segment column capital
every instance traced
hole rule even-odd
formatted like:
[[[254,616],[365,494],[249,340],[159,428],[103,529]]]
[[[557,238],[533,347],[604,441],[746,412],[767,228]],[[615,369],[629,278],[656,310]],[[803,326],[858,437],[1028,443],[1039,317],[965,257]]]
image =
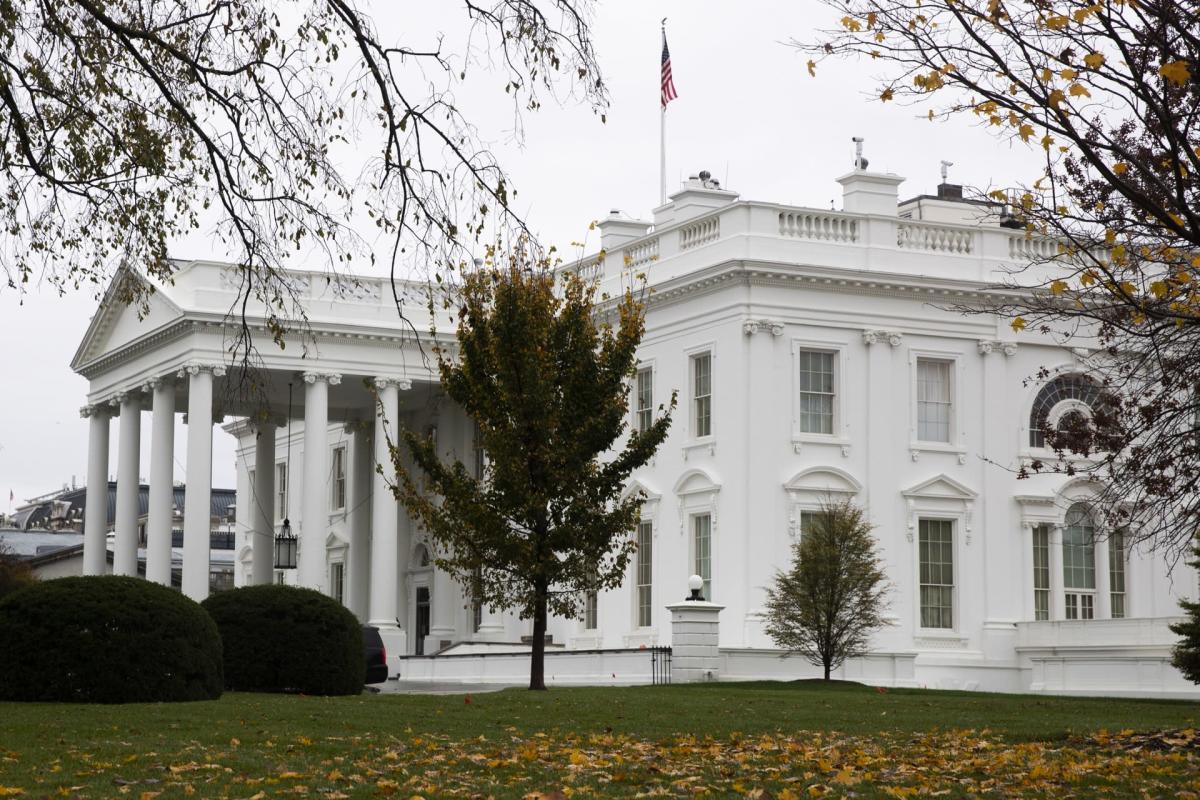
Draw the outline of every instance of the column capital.
[[[210,372],[215,377],[220,377],[226,374],[226,367],[222,364],[217,363],[195,362],[189,362],[178,370],[176,374],[177,378],[184,378],[194,376],[202,372]]]
[[[869,346],[877,343],[881,343],[885,342],[894,348],[899,346],[902,341],[902,334],[896,332],[881,330],[864,330],[862,333],[864,343]]]
[[[305,383],[310,385],[320,381],[326,382],[330,385],[336,386],[341,383],[342,376],[338,373],[311,371],[306,371],[302,373],[302,377]]]
[[[745,335],[752,335],[759,332],[769,332],[774,337],[782,336],[785,330],[784,324],[780,321],[768,319],[745,319],[742,324],[742,330]]]
[[[96,417],[111,417],[111,413],[107,407],[108,403],[98,403],[81,406],[79,410],[80,416],[85,419]]]
[[[412,389],[413,384],[412,379],[388,376],[376,376],[370,380],[376,389],[383,389],[392,386],[402,391],[408,391]]]
[[[151,378],[142,384],[142,390],[148,393],[152,392],[158,388],[164,386],[173,386],[177,377],[173,374],[168,374]]]
[[[1017,351],[1017,343],[1009,341],[995,340],[977,340],[977,348],[979,353],[985,356],[992,353],[1002,353],[1007,357],[1011,357],[1015,355]]]

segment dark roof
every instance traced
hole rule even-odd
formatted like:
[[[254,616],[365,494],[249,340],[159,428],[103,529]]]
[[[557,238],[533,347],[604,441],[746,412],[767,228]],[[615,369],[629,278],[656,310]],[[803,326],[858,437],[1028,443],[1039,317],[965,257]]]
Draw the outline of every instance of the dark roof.
[[[24,530],[49,526],[52,519],[74,527],[77,522],[81,531],[85,515],[86,499],[86,488],[81,487],[64,491],[52,497],[19,509],[14,515],[16,528]],[[235,490],[213,488],[210,494],[210,518],[224,518],[237,499]],[[115,523],[117,484],[114,480],[108,483],[107,524],[110,528]],[[173,487],[173,503],[181,519],[185,503],[186,486]],[[149,488],[147,484],[139,484],[139,517],[147,516]]]

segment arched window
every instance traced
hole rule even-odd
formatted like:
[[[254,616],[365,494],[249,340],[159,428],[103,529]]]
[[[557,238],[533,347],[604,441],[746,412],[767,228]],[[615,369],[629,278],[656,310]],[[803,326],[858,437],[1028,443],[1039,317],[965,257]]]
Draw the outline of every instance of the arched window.
[[[1092,409],[1104,402],[1104,394],[1100,386],[1086,376],[1078,374],[1058,376],[1043,386],[1036,396],[1031,409],[1029,427],[1029,443],[1031,447],[1045,447],[1045,435],[1050,423],[1052,412],[1062,403],[1069,401]],[[1064,416],[1081,412],[1068,410],[1053,421],[1060,424]]]
[[[430,566],[431,561],[428,549],[423,545],[418,545],[415,552],[413,561],[415,562],[418,567],[426,567]]]
[[[1087,504],[1077,503],[1067,511],[1063,533],[1063,567],[1065,598],[1065,613],[1067,619],[1092,619],[1095,615],[1094,605],[1096,588],[1095,549],[1095,522]]]

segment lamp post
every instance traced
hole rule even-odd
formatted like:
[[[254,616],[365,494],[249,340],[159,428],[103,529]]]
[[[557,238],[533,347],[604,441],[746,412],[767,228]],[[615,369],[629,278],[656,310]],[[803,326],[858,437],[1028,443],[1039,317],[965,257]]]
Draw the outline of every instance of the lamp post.
[[[701,591],[705,580],[699,575],[693,573],[688,580],[688,586],[691,594],[684,600],[689,601],[705,601],[705,598],[702,596]]]
[[[297,539],[291,530],[290,520],[287,514],[289,507],[288,501],[292,477],[290,465],[291,433],[292,403],[292,393],[293,385],[289,381],[288,388],[287,453],[284,471],[283,498],[283,507],[284,519],[279,532],[275,538],[275,569],[295,569],[297,565]]]

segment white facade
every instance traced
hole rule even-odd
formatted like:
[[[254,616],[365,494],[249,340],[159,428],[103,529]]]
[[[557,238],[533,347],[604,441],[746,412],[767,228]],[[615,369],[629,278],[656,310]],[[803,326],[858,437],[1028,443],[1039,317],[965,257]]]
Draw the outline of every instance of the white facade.
[[[1000,226],[985,206],[930,198],[898,203],[896,176],[855,171],[843,177],[844,209],[824,211],[744,201],[703,181],[691,180],[645,223],[615,214],[601,224],[604,260],[584,259],[575,267],[596,278],[611,296],[643,274],[651,287],[640,375],[632,388],[630,422],[637,425],[639,403],[656,408],[678,391],[679,405],[667,442],[629,486],[646,492],[640,552],[623,587],[600,595],[584,620],[551,620],[554,644],[570,649],[671,645],[669,605],[686,597],[689,574],[704,574],[708,598],[720,605],[721,679],[811,675],[798,659],[779,660],[763,630],[764,593],[806,521],[826,497],[850,497],[867,508],[892,585],[887,627],[876,636],[873,655],[847,667],[846,674],[881,682],[965,688],[1136,694],[1186,694],[1193,690],[1169,664],[1169,618],[1179,614],[1178,598],[1197,596],[1195,572],[1117,543],[1080,513],[1096,487],[1053,474],[1017,481],[1015,469],[1044,453],[1030,427],[1035,401],[1053,419],[1087,401],[1071,388],[1088,343],[1067,350],[1031,333],[1014,334],[1005,321],[953,310],[1055,245]],[[461,588],[428,565],[426,544],[373,471],[381,453],[375,390],[389,419],[436,432],[445,454],[471,464],[475,456],[469,421],[438,394],[435,378],[396,323],[389,292],[377,278],[345,283],[298,273],[296,280],[308,311],[316,347],[261,348],[273,398],[262,444],[245,419],[225,426],[238,440],[238,583],[270,581],[270,538],[285,515],[301,536],[300,566],[285,579],[336,594],[365,621],[382,626],[391,656],[432,652],[459,642],[518,642],[530,623],[472,607]],[[175,375],[174,407],[204,419],[211,387],[219,411],[232,416],[251,413],[231,399],[224,362],[222,317],[236,291],[231,270],[219,264],[192,263],[154,297],[147,321],[120,307],[102,308],[73,366],[91,380],[92,452],[108,447],[108,417],[137,403],[165,404],[166,391],[140,393],[155,380]],[[286,510],[274,479],[289,460],[293,486]],[[192,449],[207,446],[200,430],[188,440],[189,499],[193,490]],[[293,383],[290,459],[286,423],[288,382]],[[1033,377],[1049,368],[1057,395]],[[137,446],[133,434],[120,434],[122,452]]]

